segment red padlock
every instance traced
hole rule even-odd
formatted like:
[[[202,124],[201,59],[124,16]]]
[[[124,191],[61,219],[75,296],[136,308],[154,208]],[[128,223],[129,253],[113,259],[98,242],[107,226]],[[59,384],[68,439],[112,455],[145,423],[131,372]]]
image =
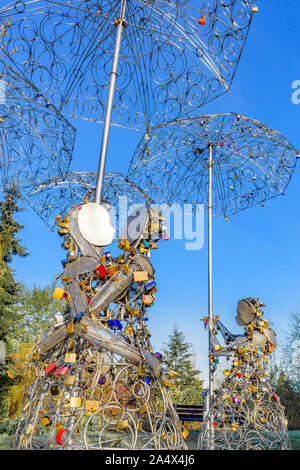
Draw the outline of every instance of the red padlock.
[[[204,17],[202,16],[201,16],[198,21],[199,24],[201,25],[205,25],[206,21]]]
[[[69,371],[69,367],[65,366],[62,366],[58,368],[54,373],[55,376],[64,377],[67,373]]]
[[[57,367],[55,363],[50,364],[47,368],[46,366],[45,371],[46,375],[48,375],[48,376],[55,371]]]
[[[57,444],[62,445],[64,440],[68,437],[68,430],[64,428],[62,429],[60,429],[57,434],[56,439]]]
[[[96,276],[98,279],[102,279],[107,273],[107,271],[105,267],[106,266],[100,265],[98,266],[97,266],[95,270]]]

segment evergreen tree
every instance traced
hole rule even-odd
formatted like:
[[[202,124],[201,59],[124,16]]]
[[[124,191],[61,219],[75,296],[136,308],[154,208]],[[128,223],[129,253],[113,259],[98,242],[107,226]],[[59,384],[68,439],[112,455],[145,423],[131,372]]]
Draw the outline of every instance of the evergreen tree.
[[[201,390],[202,392],[203,382],[199,377],[200,372],[194,367],[191,360],[192,356],[191,349],[192,345],[186,341],[184,334],[175,324],[171,336],[170,334],[168,343],[165,343],[165,347],[163,351],[164,357],[163,356],[164,364],[167,368],[167,369],[176,371],[179,375],[175,380],[175,387],[171,389],[171,396],[175,404],[200,404],[202,401]]]
[[[18,205],[18,200],[20,196],[16,186],[12,186],[4,190],[4,200],[0,204],[0,339],[1,343],[5,345],[6,351],[8,353],[10,348],[9,341],[9,335],[13,328],[15,317],[13,310],[13,306],[17,303],[20,284],[14,280],[14,273],[11,266],[14,256],[24,257],[28,254],[20,243],[20,239],[16,238],[16,234],[22,230],[23,226],[14,220],[14,214],[22,210]],[[0,363],[0,417],[3,417],[7,412],[7,395],[8,389],[11,384],[7,372],[7,363]]]

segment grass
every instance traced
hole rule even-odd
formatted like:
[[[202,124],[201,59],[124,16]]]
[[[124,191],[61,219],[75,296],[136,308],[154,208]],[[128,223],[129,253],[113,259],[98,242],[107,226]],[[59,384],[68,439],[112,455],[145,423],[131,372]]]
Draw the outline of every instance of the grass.
[[[290,430],[289,435],[293,449],[294,450],[300,450],[300,431],[291,431]]]

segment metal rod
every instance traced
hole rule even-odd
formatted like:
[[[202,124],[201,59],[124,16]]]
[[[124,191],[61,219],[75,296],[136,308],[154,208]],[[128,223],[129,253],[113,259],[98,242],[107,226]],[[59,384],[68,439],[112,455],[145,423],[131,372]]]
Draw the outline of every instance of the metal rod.
[[[213,168],[213,144],[209,142],[209,163],[208,200],[208,300],[209,322],[209,352],[213,351],[212,350],[213,342],[213,297],[212,274],[212,186],[213,174],[212,176]],[[209,356],[209,392],[208,407],[209,405],[208,413],[212,409],[213,403],[214,385],[213,370],[210,355]],[[211,417],[208,424],[209,426],[209,449],[213,451],[214,445],[214,435],[213,428],[212,417]]]
[[[126,4],[126,0],[121,1],[120,16],[118,20],[116,37],[113,61],[110,77],[110,81],[107,101],[104,125],[102,136],[101,148],[99,162],[97,181],[95,195],[95,203],[100,204],[102,200],[102,192],[104,175],[110,129],[114,94],[115,90],[118,66],[120,51],[121,42],[124,25],[123,26]]]

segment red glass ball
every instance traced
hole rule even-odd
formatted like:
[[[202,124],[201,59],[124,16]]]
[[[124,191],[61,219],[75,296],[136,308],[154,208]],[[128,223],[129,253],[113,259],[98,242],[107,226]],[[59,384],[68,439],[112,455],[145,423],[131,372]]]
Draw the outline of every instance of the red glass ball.
[[[201,25],[205,25],[206,21],[204,17],[200,17],[198,21],[199,24]]]

